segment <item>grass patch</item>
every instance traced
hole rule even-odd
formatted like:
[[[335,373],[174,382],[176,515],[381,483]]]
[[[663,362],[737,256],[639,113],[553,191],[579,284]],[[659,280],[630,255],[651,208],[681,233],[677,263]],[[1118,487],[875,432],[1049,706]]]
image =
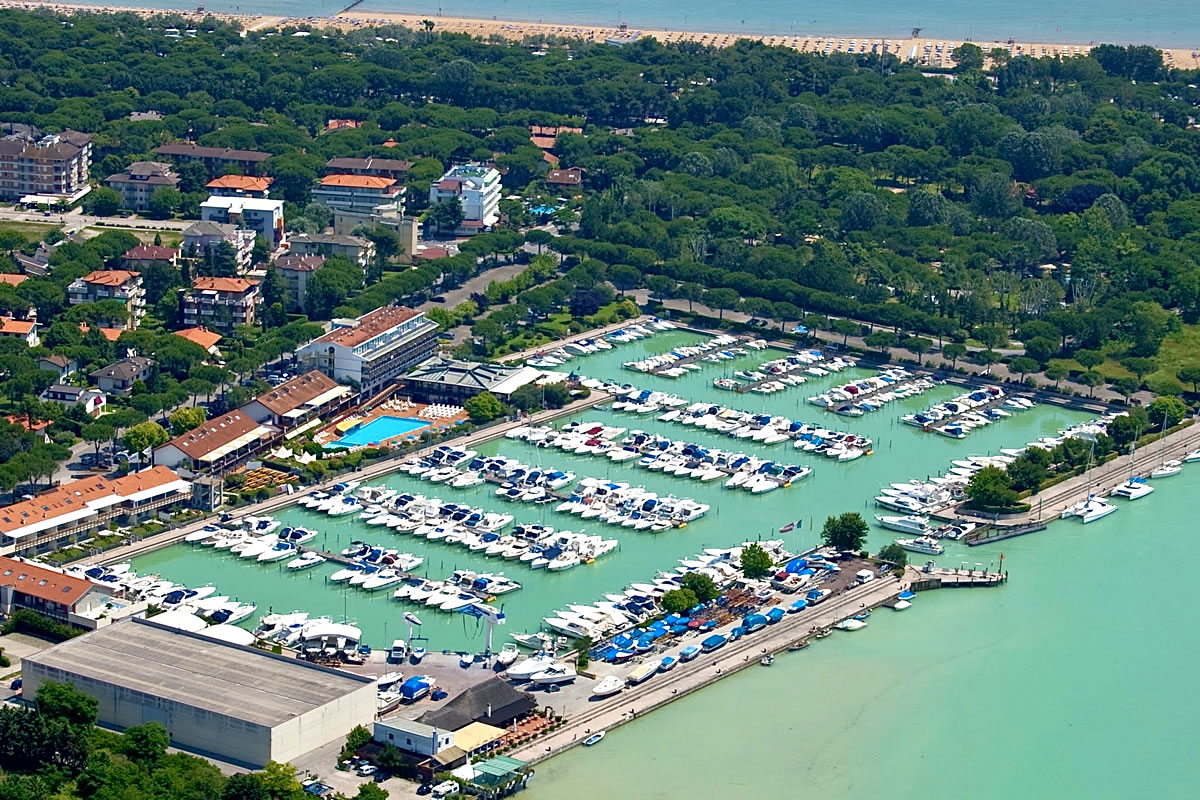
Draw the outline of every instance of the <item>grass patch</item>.
[[[55,224],[12,221],[0,221],[0,232],[16,232],[26,237],[27,242],[40,242],[50,230],[57,229],[62,226]]]
[[[1108,358],[1095,369],[1103,376],[1106,382],[1111,382],[1121,378],[1136,376],[1112,358]],[[1055,358],[1050,360],[1049,366],[1061,367],[1067,370],[1073,378],[1086,371],[1079,362],[1072,358]]]
[[[1183,325],[1180,330],[1173,332],[1165,338],[1157,356],[1158,369],[1146,377],[1148,381],[1170,378],[1178,381],[1177,372],[1184,367],[1200,367],[1200,325]],[[1190,385],[1185,387],[1190,390]]]

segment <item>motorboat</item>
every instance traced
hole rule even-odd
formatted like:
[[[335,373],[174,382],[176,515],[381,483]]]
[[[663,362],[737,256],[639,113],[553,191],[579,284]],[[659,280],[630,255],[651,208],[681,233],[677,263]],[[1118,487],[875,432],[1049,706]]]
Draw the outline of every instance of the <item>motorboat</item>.
[[[834,627],[839,630],[848,631],[856,631],[866,627],[868,623],[864,621],[852,618],[837,623]]]
[[[573,665],[562,663],[557,663],[549,666],[545,669],[530,676],[530,683],[536,685],[553,685],[571,683],[577,678],[577,671]]]
[[[592,686],[592,695],[598,697],[607,697],[618,693],[626,687],[626,678],[615,675],[609,675]]]
[[[326,558],[313,551],[309,551],[304,553],[300,556],[288,562],[285,567],[290,570],[301,570],[310,568],[326,562]]]
[[[659,669],[662,672],[666,672],[672,670],[677,665],[678,661],[676,657],[670,656],[669,655],[663,657],[660,662]]]
[[[496,657],[496,661],[502,666],[507,667],[512,665],[520,655],[520,651],[517,645],[512,643],[505,643]]]
[[[518,681],[528,680],[534,675],[545,671],[556,663],[554,656],[546,653],[538,653],[510,667],[506,672],[506,677],[511,680]]]
[[[896,539],[895,544],[908,551],[930,555],[940,555],[944,553],[944,547],[931,537],[923,536],[923,537],[908,539]]]
[[[916,515],[894,516],[877,515],[875,519],[882,527],[902,533],[916,534],[922,536],[928,531],[929,518]]]
[[[599,731],[585,739],[583,742],[584,746],[593,746],[601,742],[605,736],[605,731]]]

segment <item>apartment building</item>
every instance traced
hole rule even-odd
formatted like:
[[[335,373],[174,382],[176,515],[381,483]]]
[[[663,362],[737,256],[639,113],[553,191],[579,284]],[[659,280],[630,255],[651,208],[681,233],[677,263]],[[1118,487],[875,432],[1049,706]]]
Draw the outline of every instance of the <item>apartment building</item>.
[[[258,280],[242,278],[212,277],[199,277],[194,280],[192,288],[185,294],[183,305],[184,325],[188,327],[205,327],[228,336],[237,325],[253,325],[261,299]]]
[[[453,166],[439,181],[431,185],[429,199],[431,205],[440,202],[457,198],[462,206],[464,218],[458,233],[467,234],[483,232],[499,220],[498,206],[501,192],[501,175],[494,168],[473,164]]]
[[[295,234],[288,240],[289,253],[293,255],[319,255],[327,258],[341,257],[365,267],[374,255],[374,244],[365,238],[338,234]]]
[[[155,465],[186,470],[193,473],[206,472],[219,473],[250,457],[279,434],[279,430],[268,424],[260,423],[238,409],[227,414],[206,421],[200,426],[154,449],[153,460]]]
[[[171,164],[164,162],[141,161],[132,163],[125,171],[109,176],[105,181],[107,185],[121,195],[123,208],[144,212],[149,206],[149,201],[155,191],[164,188],[177,189],[180,179],[174,172]]]
[[[268,197],[273,178],[266,176],[224,175],[207,182],[206,187],[212,196],[247,197],[264,199]]]
[[[286,284],[285,309],[289,311],[303,310],[307,293],[307,284],[312,274],[323,265],[326,259],[320,255],[299,255],[293,254],[279,257],[273,264],[274,268]]]
[[[200,161],[208,167],[211,175],[219,175],[225,167],[237,167],[243,174],[256,175],[261,174],[263,163],[272,156],[265,152],[201,146],[191,143],[176,143],[160,146],[154,151],[156,155],[172,159],[176,163],[185,163],[191,161]]]
[[[185,505],[191,501],[191,484],[166,467],[154,467],[114,479],[100,475],[69,482],[35,497],[0,509],[0,555],[37,555],[94,536],[96,532],[114,522],[121,525],[134,524],[161,510],[165,511]],[[8,582],[0,579],[0,587]]]
[[[1,126],[8,133],[0,138],[0,199],[35,204],[71,204],[82,198],[91,188],[88,182],[92,150],[92,135],[70,130],[55,134],[42,135],[35,127],[12,123]]]
[[[215,247],[222,241],[228,242],[234,249],[238,272],[245,272],[251,268],[253,257],[253,248],[256,237],[256,231],[229,224],[202,221],[192,225],[183,231],[183,245],[186,252],[202,253],[209,248]]]
[[[123,304],[128,314],[127,319],[103,319],[95,321],[102,327],[129,330],[135,330],[146,313],[145,304],[145,295],[142,278],[139,273],[125,270],[98,270],[75,280],[68,287],[68,299],[71,306],[94,303],[104,300],[113,300]]]
[[[366,396],[375,393],[403,374],[413,366],[429,358],[436,348],[438,326],[419,311],[397,306],[378,308],[353,320],[333,320],[333,330],[297,349],[296,355],[305,369],[315,369],[338,381],[355,383]]]
[[[253,230],[257,236],[262,236],[274,250],[282,241],[284,236],[283,201],[253,197],[236,197],[212,195],[200,205],[201,220],[221,224],[231,224],[237,227]]]
[[[333,412],[346,403],[353,392],[350,387],[338,383],[320,371],[313,370],[288,381],[259,396],[240,408],[240,412],[262,424],[269,424],[283,431],[291,431],[316,425],[319,417]]]
[[[313,201],[326,205],[335,212],[351,213],[367,217],[382,207],[388,211],[400,214],[404,214],[405,187],[393,178],[370,175],[336,174],[326,176],[318,181],[311,193]]]
[[[326,175],[347,174],[372,176],[395,179],[398,183],[403,181],[413,166],[412,162],[394,159],[374,158],[355,158],[342,157],[330,159],[325,166]]]

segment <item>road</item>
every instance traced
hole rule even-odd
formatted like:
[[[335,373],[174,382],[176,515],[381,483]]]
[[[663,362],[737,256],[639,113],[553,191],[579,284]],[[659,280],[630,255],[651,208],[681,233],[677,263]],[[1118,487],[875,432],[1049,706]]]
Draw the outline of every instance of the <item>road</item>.
[[[62,214],[46,214],[35,212],[15,210],[9,207],[0,208],[0,220],[6,221],[45,224],[60,224],[74,228],[97,227],[107,227],[136,230],[167,231],[182,231],[194,224],[196,220],[151,220],[132,217],[103,217],[87,215],[78,209]]]

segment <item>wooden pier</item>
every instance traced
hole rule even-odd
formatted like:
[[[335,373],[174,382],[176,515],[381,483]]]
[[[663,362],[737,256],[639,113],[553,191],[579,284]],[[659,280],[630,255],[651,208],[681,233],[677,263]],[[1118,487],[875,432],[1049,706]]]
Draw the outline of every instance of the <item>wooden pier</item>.
[[[687,356],[658,368],[651,370],[646,373],[658,376],[667,370],[684,367],[705,360],[714,353],[721,351],[743,346],[749,341],[749,337],[737,337],[736,341],[724,346],[716,346],[693,355]],[[702,347],[705,343],[697,345],[683,345],[683,347]],[[720,362],[708,362],[716,364]]]
[[[883,393],[899,391],[922,380],[929,379],[931,375],[922,372],[913,374],[908,377],[893,384],[889,384],[855,394],[852,398],[824,407],[824,411],[837,413],[837,409],[847,404],[853,405],[870,399]]]
[[[313,552],[323,557],[328,561],[348,567],[358,563],[356,560],[340,554],[309,547],[298,545],[297,552]],[[458,591],[474,595],[482,602],[490,602],[496,600],[495,596],[479,592],[468,586],[459,585]],[[427,579],[415,573],[395,569],[396,573],[402,578],[401,583],[413,578]],[[392,568],[382,565],[378,565],[382,568]],[[348,587],[348,583],[343,585]]]
[[[960,421],[967,416],[973,414],[981,414],[1002,405],[1008,400],[1016,396],[1011,394],[1002,394],[982,405],[927,423],[919,428],[925,432],[936,432],[934,428],[952,425]],[[1000,420],[991,420],[995,423]]]
[[[942,588],[953,588],[995,586],[1005,583],[1007,579],[1007,572],[989,572],[981,570],[938,568],[921,568],[919,576],[914,577],[910,586],[913,591],[919,591]]]

